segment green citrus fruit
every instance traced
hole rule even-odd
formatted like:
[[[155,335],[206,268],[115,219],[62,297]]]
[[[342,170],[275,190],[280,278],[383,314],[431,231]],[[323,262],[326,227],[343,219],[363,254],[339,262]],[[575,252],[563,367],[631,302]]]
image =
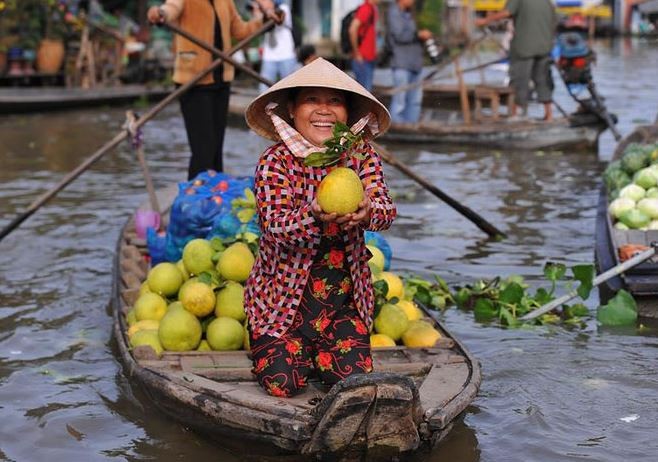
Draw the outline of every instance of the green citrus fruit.
[[[243,346],[244,338],[244,329],[241,323],[232,318],[226,317],[218,317],[209,324],[206,333],[206,337],[210,346],[213,350],[220,351],[238,350]]]
[[[131,347],[134,348],[145,345],[150,346],[155,351],[158,356],[163,352],[163,347],[159,339],[158,332],[157,330],[146,329],[148,330],[141,330],[135,333],[130,338],[129,342]]]
[[[387,303],[382,306],[378,315],[374,321],[374,326],[376,333],[385,334],[395,341],[399,340],[408,327],[409,321],[403,310],[397,306]]]
[[[162,318],[158,331],[159,338],[165,350],[170,351],[190,351],[196,349],[201,341],[202,333],[201,325],[197,317],[186,310],[175,309],[170,311]]]
[[[230,317],[242,322],[246,319],[246,313],[244,307],[244,288],[240,283],[228,280],[226,286],[219,290],[216,296],[216,300],[215,315],[218,317],[225,316]]]
[[[181,288],[179,292],[179,300],[185,309],[199,318],[203,317],[211,313],[215,308],[215,295],[212,289],[209,285],[197,280],[188,280]]]
[[[318,187],[317,196],[318,203],[322,210],[328,213],[336,212],[339,216],[354,212],[358,209],[358,205],[364,199],[364,189],[360,179],[354,170],[344,167],[338,167],[333,170],[323,179]]]
[[[170,297],[176,295],[183,282],[183,277],[176,264],[165,262],[158,264],[149,271],[147,278],[148,285],[151,291],[156,293],[165,297]]]
[[[204,239],[193,239],[186,244],[183,250],[182,260],[188,273],[195,275],[213,269],[213,264],[212,259],[214,252],[209,242]]]
[[[136,320],[139,321],[148,319],[155,320],[160,320],[164,315],[167,309],[167,302],[163,297],[157,294],[149,292],[140,296],[135,303],[134,307]]]
[[[223,251],[217,264],[217,270],[224,279],[239,282],[244,282],[248,277],[255,260],[251,251],[247,245],[241,242],[236,242]]]

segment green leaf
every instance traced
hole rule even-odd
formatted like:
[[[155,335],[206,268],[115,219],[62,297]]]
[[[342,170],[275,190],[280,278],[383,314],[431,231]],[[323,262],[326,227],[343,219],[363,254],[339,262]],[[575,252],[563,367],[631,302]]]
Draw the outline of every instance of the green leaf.
[[[416,286],[416,291],[415,298],[416,298],[422,303],[426,305],[430,305],[432,300],[432,298],[430,292],[427,287],[420,286]]]
[[[522,298],[524,294],[524,289],[520,285],[515,282],[511,282],[504,288],[500,294],[499,299],[502,302],[510,304],[515,304],[519,303]]]
[[[210,241],[211,248],[215,251],[222,251],[226,248],[225,247],[221,238],[217,237],[213,237]]]
[[[304,159],[304,164],[308,166],[318,167],[327,165],[331,165],[339,160],[339,156],[334,153],[330,152],[314,152]]]
[[[603,326],[615,326],[634,325],[637,319],[637,305],[631,294],[622,289],[605,305],[599,306],[597,313],[597,319]]]
[[[538,305],[544,305],[550,302],[554,298],[546,289],[542,288],[538,288],[535,294],[534,298]]]
[[[476,320],[481,321],[485,321],[490,320],[496,316],[496,310],[494,304],[491,300],[484,298],[478,298],[475,303],[474,310],[474,315]]]
[[[465,287],[459,289],[455,295],[454,299],[458,306],[463,307],[466,305],[472,295],[471,290]]]
[[[501,306],[499,315],[501,320],[505,324],[509,326],[513,326],[519,323],[517,320],[514,316],[507,308]]]
[[[582,303],[578,303],[570,306],[566,305],[563,306],[563,317],[567,319],[571,319],[572,318],[588,316],[589,312],[588,308]]]
[[[543,270],[545,277],[551,281],[555,281],[563,279],[566,273],[566,267],[564,264],[551,262],[547,262]]]
[[[590,264],[586,265],[576,265],[572,267],[572,271],[575,279],[581,282],[577,290],[578,295],[584,300],[588,298],[593,286],[593,281],[595,274],[594,266]]]

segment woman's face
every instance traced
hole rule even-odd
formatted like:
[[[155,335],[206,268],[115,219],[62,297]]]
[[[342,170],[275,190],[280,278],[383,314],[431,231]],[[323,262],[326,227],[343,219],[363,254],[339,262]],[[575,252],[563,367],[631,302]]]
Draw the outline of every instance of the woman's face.
[[[290,105],[289,109],[295,129],[310,142],[317,146],[322,146],[324,141],[331,138],[333,126],[337,122],[346,123],[348,118],[347,109],[347,102],[345,93],[339,90],[317,87],[308,87],[300,90],[295,99]]]

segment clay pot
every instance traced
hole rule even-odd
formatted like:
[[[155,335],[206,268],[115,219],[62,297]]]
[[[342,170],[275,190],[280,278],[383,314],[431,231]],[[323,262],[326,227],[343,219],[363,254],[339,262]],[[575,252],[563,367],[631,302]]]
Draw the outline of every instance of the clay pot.
[[[37,72],[45,74],[54,74],[60,71],[63,64],[65,55],[65,47],[63,41],[58,39],[43,39],[40,43],[37,53],[36,64]]]

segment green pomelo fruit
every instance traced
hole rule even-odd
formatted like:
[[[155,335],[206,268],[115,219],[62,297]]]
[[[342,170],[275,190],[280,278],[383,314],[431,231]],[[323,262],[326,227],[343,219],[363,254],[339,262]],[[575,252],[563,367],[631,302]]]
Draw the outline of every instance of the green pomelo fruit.
[[[163,347],[159,339],[158,332],[157,330],[141,330],[134,333],[130,338],[129,342],[131,347],[135,348],[139,346],[150,346],[155,352],[159,356],[163,351]]]
[[[219,290],[216,296],[215,316],[220,317],[225,316],[230,317],[242,322],[246,319],[246,313],[244,307],[244,289],[241,284],[233,281],[228,281],[225,287]]]
[[[399,340],[408,327],[409,321],[403,310],[395,305],[389,304],[384,304],[381,308],[379,313],[374,322],[375,332],[386,335],[395,341]]]
[[[186,244],[183,250],[183,254],[182,259],[187,272],[194,275],[213,269],[213,264],[212,259],[214,252],[210,243],[204,239],[193,239]]]
[[[180,272],[183,278],[183,282],[189,280],[190,276],[190,275],[181,257],[181,259],[176,262],[176,266]]]
[[[371,252],[372,256],[368,262],[370,266],[374,273],[379,273],[384,270],[385,262],[385,257],[382,251],[378,248],[372,245],[366,245],[367,249]]]
[[[201,341],[202,333],[201,325],[197,317],[186,310],[175,309],[170,311],[162,318],[158,331],[159,338],[165,350],[172,351],[190,351],[196,349]]]
[[[137,322],[136,315],[134,308],[133,307],[126,315],[126,322],[128,326],[131,326]]]
[[[142,294],[147,293],[152,292],[148,284],[148,281],[146,280],[140,285],[139,294],[140,295],[144,295]]]
[[[370,334],[370,342],[371,348],[390,347],[395,347],[396,345],[395,341],[387,335],[383,334]]]
[[[168,305],[167,310],[168,311],[176,309],[184,309],[183,303],[178,300],[173,302]]]
[[[199,318],[203,317],[214,311],[216,301],[214,291],[209,285],[197,280],[190,280],[183,285],[179,292],[179,300],[185,309]]]
[[[336,213],[339,215],[343,215],[354,212],[358,209],[358,205],[364,199],[364,190],[360,179],[354,170],[344,167],[338,167],[333,170],[323,179],[318,187],[317,196],[317,201],[322,210],[327,213]]]
[[[223,351],[238,350],[242,347],[244,340],[244,329],[241,323],[232,318],[226,317],[218,317],[209,324],[206,333],[207,340],[212,349],[218,351]]]
[[[387,301],[396,296],[398,299],[402,299],[404,295],[404,285],[400,277],[395,274],[391,272],[384,271],[375,276],[380,280],[386,280],[388,287],[388,291],[386,295]]]
[[[164,315],[167,309],[167,302],[163,297],[157,294],[149,292],[142,295],[138,298],[134,305],[135,315],[137,321],[145,320],[149,319],[159,321]]]
[[[244,282],[248,278],[255,259],[248,246],[241,242],[236,242],[226,249],[220,256],[217,266],[217,270],[224,279],[239,282]]]
[[[409,323],[409,327],[407,329],[402,335],[402,340],[404,345],[411,348],[429,348],[433,347],[441,336],[440,334],[433,326],[426,322],[421,320],[417,320]]]
[[[165,297],[170,297],[176,295],[183,282],[183,276],[175,264],[166,262],[158,264],[149,271],[147,278],[148,285],[151,291],[156,293]]]

